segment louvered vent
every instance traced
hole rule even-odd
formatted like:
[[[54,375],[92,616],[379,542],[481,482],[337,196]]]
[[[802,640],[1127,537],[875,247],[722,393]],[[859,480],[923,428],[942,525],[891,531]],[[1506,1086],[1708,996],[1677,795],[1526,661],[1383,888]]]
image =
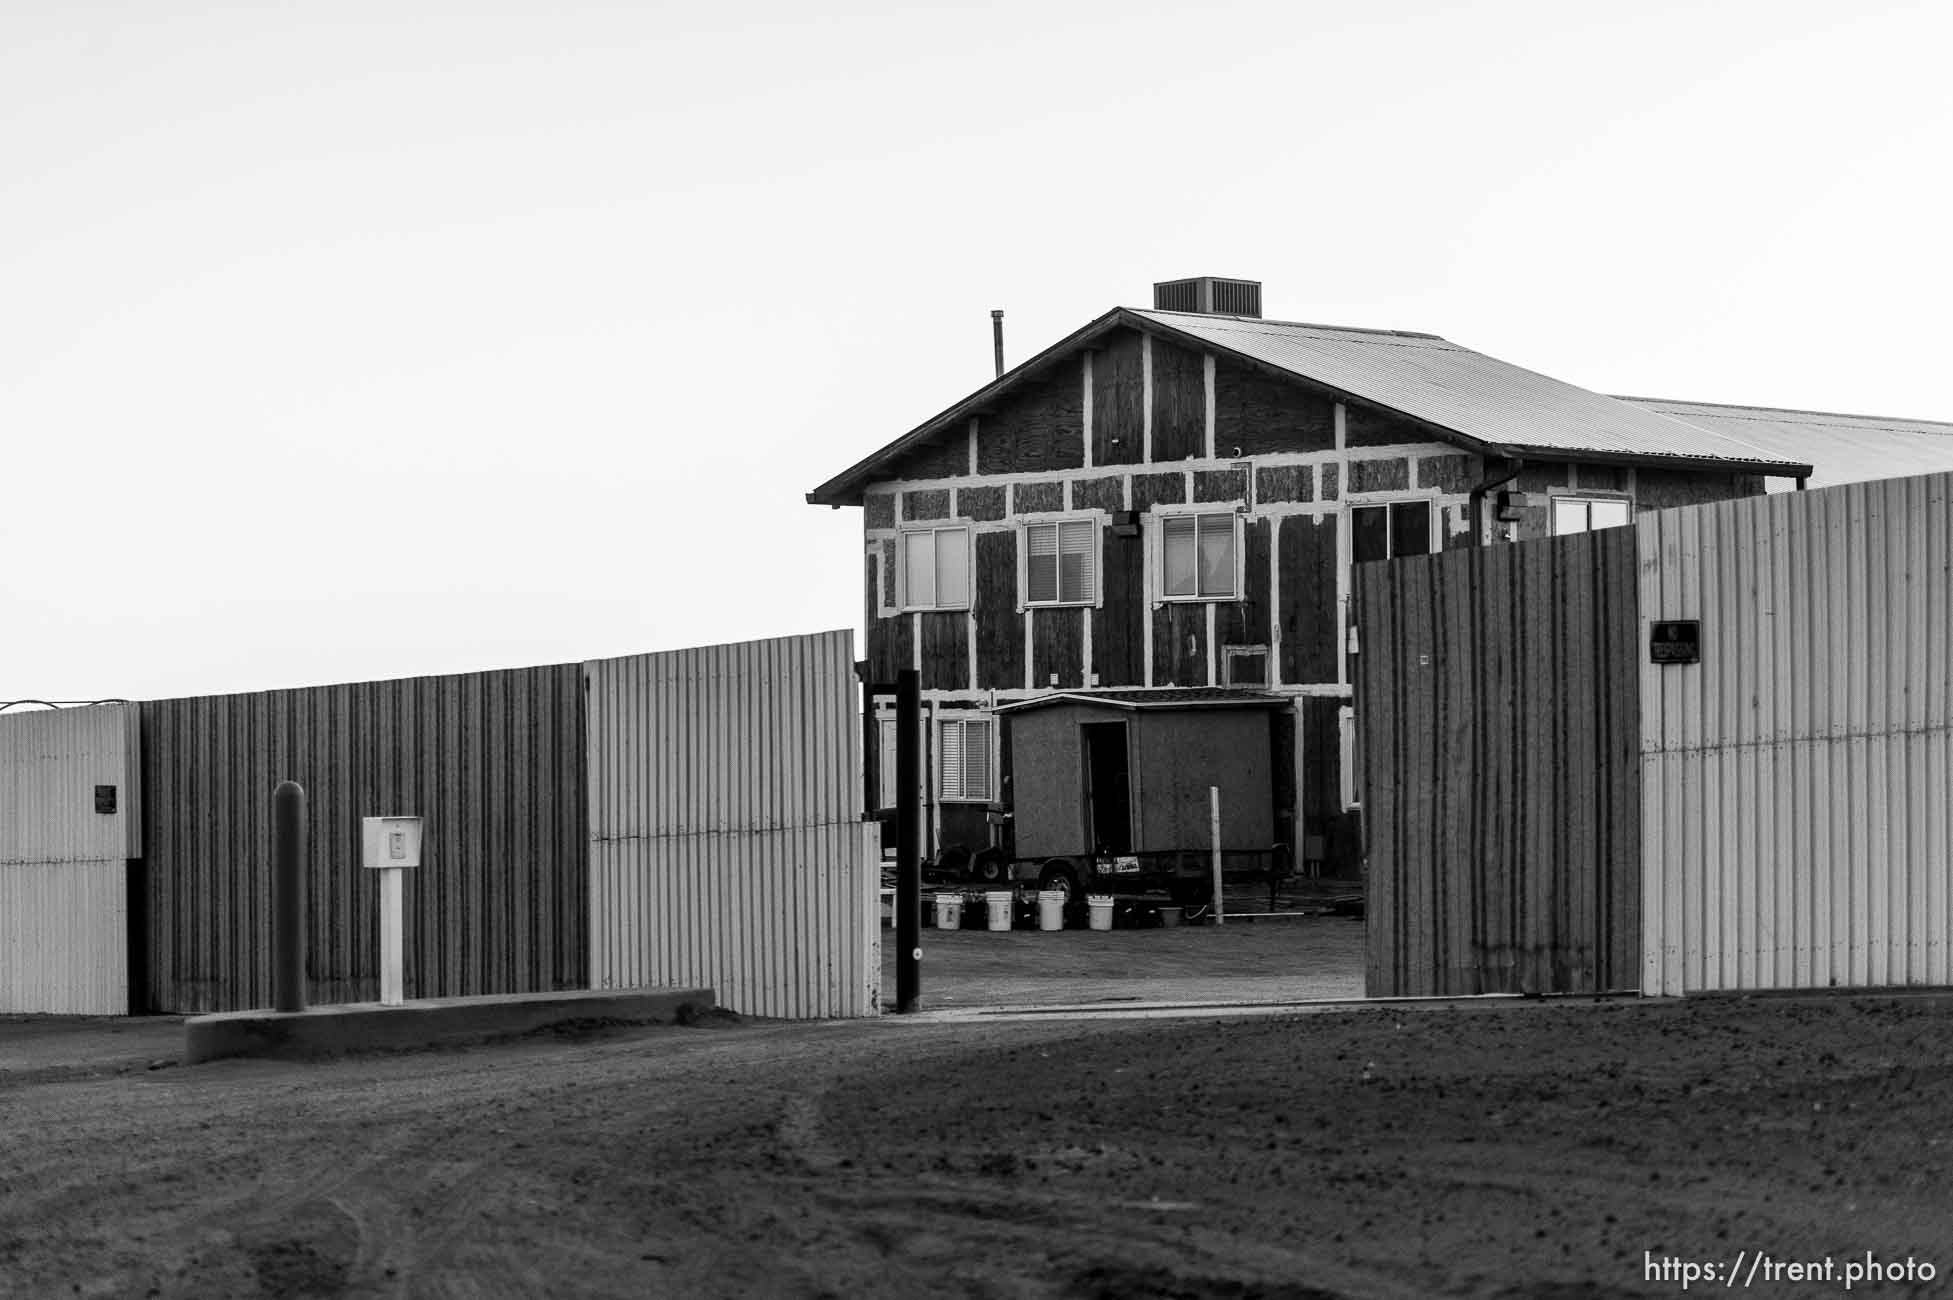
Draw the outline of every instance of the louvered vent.
[[[1156,282],[1154,286],[1154,308],[1160,310],[1254,317],[1261,317],[1261,282],[1212,277],[1199,277],[1171,282]]]

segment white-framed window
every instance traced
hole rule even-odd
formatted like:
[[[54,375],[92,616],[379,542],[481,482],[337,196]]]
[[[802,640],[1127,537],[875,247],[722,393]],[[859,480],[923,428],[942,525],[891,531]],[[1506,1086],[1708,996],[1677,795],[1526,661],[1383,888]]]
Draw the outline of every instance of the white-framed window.
[[[1165,513],[1158,520],[1160,598],[1169,601],[1233,600],[1239,597],[1241,586],[1241,551],[1237,513],[1231,510]]]
[[[892,710],[884,710],[877,713],[877,784],[878,810],[884,811],[896,808],[898,788],[896,776],[897,757],[896,748],[898,733],[896,718]],[[918,720],[918,797],[926,804],[930,756],[927,750],[928,725],[925,717]]]
[[[990,802],[994,797],[991,757],[991,720],[987,717],[945,717],[939,720],[937,763],[939,774],[939,797],[944,802]]]
[[[1095,604],[1099,598],[1100,524],[1095,518],[1024,522],[1022,526],[1022,552],[1024,556],[1025,603],[1030,606]]]
[[[878,809],[895,808],[897,799],[896,758],[897,723],[893,716],[883,716],[878,719],[877,775],[878,779]]]
[[[902,609],[961,609],[970,607],[971,536],[966,524],[903,529],[899,535],[901,575],[900,592]]]
[[[1433,503],[1429,498],[1351,504],[1348,509],[1350,558],[1353,565],[1406,556],[1429,554],[1434,550]]]
[[[1556,536],[1624,526],[1632,519],[1632,503],[1626,497],[1555,495],[1551,498],[1552,514],[1552,533]]]
[[[1361,790],[1359,766],[1362,758],[1354,710],[1353,706],[1345,706],[1338,709],[1342,804],[1345,810],[1360,808]]]

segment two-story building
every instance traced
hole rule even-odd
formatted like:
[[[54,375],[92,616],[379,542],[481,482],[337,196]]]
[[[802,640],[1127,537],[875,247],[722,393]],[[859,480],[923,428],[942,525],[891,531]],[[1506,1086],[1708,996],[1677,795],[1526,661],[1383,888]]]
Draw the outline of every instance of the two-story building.
[[[1064,692],[1131,707],[1155,699],[1185,712],[1211,699],[1216,727],[1234,726],[1240,700],[1268,696],[1272,835],[1318,869],[1354,876],[1361,852],[1353,816],[1348,602],[1351,565],[1408,554],[1626,524],[1636,511],[1764,492],[1768,476],[1802,480],[1812,467],[1635,401],[1597,394],[1425,334],[1262,320],[1258,283],[1210,278],[1156,285],[1154,309],[1115,308],[854,464],[807,495],[811,503],[862,508],[868,668],[877,681],[918,668],[929,722],[924,757],[929,852],[982,850],[998,840],[1014,796],[1005,728],[1024,702]],[[1076,780],[1082,793],[1105,758],[1082,752],[1039,765],[1039,782]],[[870,801],[891,805],[887,738],[868,747]],[[1130,840],[1080,811],[1101,848],[1131,848]],[[1142,795],[1135,789],[1123,815],[1137,822]]]

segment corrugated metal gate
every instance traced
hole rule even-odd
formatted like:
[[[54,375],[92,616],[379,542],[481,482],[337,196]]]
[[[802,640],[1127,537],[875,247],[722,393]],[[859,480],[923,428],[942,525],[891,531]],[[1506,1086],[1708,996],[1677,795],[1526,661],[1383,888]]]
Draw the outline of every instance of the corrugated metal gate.
[[[1640,930],[1637,657],[1634,532],[1621,529],[1356,567],[1356,703],[1367,863],[1368,993],[1373,996],[1580,992],[1633,988],[1639,978]]]
[[[1652,995],[1742,989],[1953,984],[1953,475],[1939,474],[1647,513],[1632,528],[1358,568],[1358,704],[1370,879],[1370,993],[1408,994],[1637,988]],[[1655,622],[1697,622],[1700,662],[1656,664],[1649,648]]]
[[[1850,485],[1642,517],[1640,599],[1644,620],[1700,620],[1700,664],[1641,667],[1646,949],[1642,989],[1667,994],[1713,989],[1949,984],[1953,931],[1948,892],[1953,844],[1953,474]]]
[[[129,1012],[127,896],[129,860],[141,855],[140,789],[135,760],[139,749],[139,717],[134,705],[97,706],[0,715],[0,1012],[117,1015]],[[101,811],[96,788],[108,787],[114,810]]]
[[[873,825],[860,820],[859,707],[850,633],[842,631],[595,661],[584,665],[589,691],[591,986],[710,985],[723,1005],[747,1014],[784,1017],[874,1015],[879,991],[879,859]]]

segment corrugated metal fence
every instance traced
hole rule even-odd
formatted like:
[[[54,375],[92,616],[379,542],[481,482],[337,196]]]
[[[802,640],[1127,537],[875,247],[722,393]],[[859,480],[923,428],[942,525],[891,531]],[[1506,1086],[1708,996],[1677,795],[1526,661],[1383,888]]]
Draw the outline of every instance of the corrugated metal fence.
[[[133,705],[98,706],[0,715],[0,1012],[122,1014],[129,1010],[127,927],[127,861],[141,854],[140,788],[134,760],[139,748],[139,715]],[[98,811],[97,787],[112,787],[113,811]]]
[[[1851,485],[1647,515],[1640,520],[1640,600],[1644,620],[1700,619],[1701,664],[1642,668],[1646,950],[1642,989],[1666,995],[1708,989],[1947,984],[1950,979],[1949,848],[1953,839],[1953,474]]]
[[[1361,566],[1355,570],[1359,765],[1368,865],[1368,992],[1373,996],[1578,992],[1632,988],[1640,972],[1639,809],[1634,534],[1619,530]]]
[[[711,985],[723,1005],[748,1014],[785,1017],[873,1015],[879,990],[878,854],[872,825],[860,821],[858,696],[850,634],[843,631],[594,661],[584,666],[589,686],[591,986]]]
[[[370,1001],[378,998],[377,885],[359,863],[361,817],[397,814],[425,817],[424,864],[407,880],[406,993],[412,998],[584,988],[588,965],[583,683],[579,665],[567,665],[143,703],[149,997],[153,1009],[191,1014],[271,1005],[271,794],[280,779],[297,780],[309,795],[308,996],[316,1003]]]

